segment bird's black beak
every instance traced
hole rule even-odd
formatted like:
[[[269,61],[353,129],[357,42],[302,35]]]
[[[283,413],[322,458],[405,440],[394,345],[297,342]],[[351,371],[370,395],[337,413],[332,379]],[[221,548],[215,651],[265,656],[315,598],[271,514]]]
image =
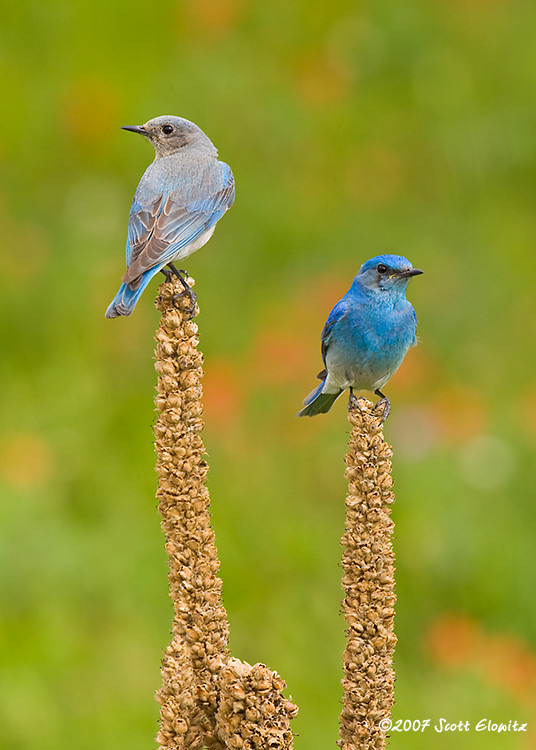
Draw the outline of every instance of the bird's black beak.
[[[419,269],[412,268],[408,270],[399,273],[396,275],[400,278],[408,278],[425,273],[423,271]]]
[[[143,126],[122,126],[122,129],[144,135],[148,135],[147,131],[146,130]]]

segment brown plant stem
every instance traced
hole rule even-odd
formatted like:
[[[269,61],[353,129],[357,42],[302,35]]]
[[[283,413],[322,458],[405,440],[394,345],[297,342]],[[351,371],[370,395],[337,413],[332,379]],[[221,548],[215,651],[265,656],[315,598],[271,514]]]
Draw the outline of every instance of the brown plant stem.
[[[230,657],[228,646],[228,620],[221,596],[222,582],[218,575],[219,563],[209,512],[209,494],[205,484],[208,469],[202,437],[202,355],[197,348],[199,342],[197,325],[186,313],[190,303],[176,278],[161,284],[156,304],[161,313],[161,322],[156,334],[156,369],[159,377],[155,401],[158,417],[154,430],[159,480],[157,495],[169,561],[170,594],[174,608],[172,638],[162,662],[162,686],[155,695],[161,706],[158,745],[167,750],[258,748],[290,749],[292,740],[289,722],[298,709],[282,695],[284,681],[262,664],[251,666]]]
[[[390,516],[390,507],[394,500],[392,491],[391,462],[392,450],[383,437],[380,418],[371,402],[359,399],[359,408],[349,410],[349,420],[352,428],[349,440],[346,475],[349,485],[346,501],[346,515],[345,532],[341,541],[344,548],[342,563],[344,574],[342,581],[344,591],[343,610],[347,628],[347,645],[344,653],[343,708],[340,719],[340,739],[338,743],[343,750],[378,750],[386,747],[386,734],[381,722],[390,718],[394,697],[393,657],[396,638],[393,629],[395,596],[394,561],[392,542],[393,523]]]

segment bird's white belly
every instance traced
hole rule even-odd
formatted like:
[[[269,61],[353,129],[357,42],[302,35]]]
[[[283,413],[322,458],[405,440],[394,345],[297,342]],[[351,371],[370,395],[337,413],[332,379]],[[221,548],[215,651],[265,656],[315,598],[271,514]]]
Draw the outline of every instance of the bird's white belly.
[[[199,249],[209,241],[215,230],[215,225],[213,225],[195,240],[184,247],[183,246],[173,259],[174,261],[186,258]]]
[[[349,387],[360,390],[374,391],[383,387],[391,377],[392,373],[390,372],[379,374],[366,369],[362,369],[357,367],[348,368],[341,364],[330,362],[328,357],[328,374],[323,391],[327,393],[334,393]]]

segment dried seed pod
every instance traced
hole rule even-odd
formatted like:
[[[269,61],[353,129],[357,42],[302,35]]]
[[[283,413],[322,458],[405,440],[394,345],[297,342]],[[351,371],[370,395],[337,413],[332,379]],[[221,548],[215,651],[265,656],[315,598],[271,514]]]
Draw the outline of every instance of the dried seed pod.
[[[386,735],[381,729],[381,719],[389,718],[393,702],[393,688],[394,674],[392,665],[395,637],[393,632],[394,578],[394,558],[391,540],[393,526],[390,516],[390,505],[394,499],[392,492],[391,463],[385,459],[393,454],[390,447],[384,442],[379,418],[370,402],[360,399],[360,411],[353,409],[348,413],[352,428],[346,460],[349,486],[346,502],[346,528],[341,541],[344,548],[342,564],[344,572],[342,583],[346,595],[342,605],[347,626],[347,645],[344,653],[343,708],[341,715],[339,746],[345,750],[380,750],[386,746]],[[357,598],[353,593],[357,591],[361,592]]]

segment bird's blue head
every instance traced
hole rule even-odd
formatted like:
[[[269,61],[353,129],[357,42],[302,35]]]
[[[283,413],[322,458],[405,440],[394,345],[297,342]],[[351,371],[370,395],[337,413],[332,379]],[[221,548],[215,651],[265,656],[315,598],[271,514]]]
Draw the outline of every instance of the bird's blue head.
[[[401,256],[385,254],[374,257],[364,263],[355,279],[356,283],[363,288],[373,291],[404,295],[410,278],[423,273],[420,269],[413,268],[409,260]]]

